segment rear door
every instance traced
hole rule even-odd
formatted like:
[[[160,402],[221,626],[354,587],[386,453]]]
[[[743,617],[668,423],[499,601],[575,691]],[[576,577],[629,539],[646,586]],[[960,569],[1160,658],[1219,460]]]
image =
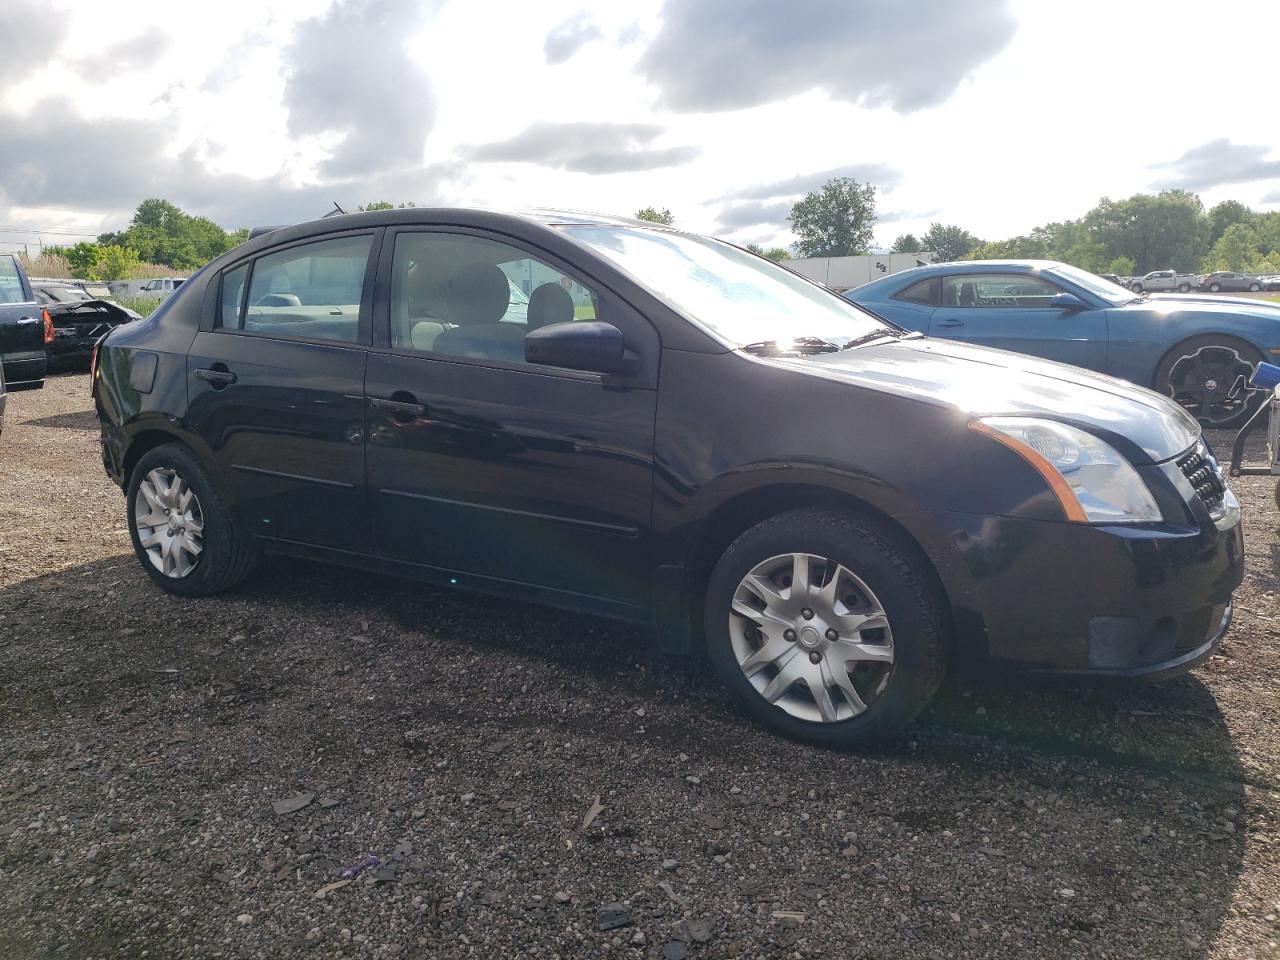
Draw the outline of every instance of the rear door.
[[[248,529],[258,536],[296,543],[357,551],[368,550],[369,540],[364,475],[364,377],[371,326],[371,263],[375,263],[380,230],[333,235],[278,248],[224,270],[214,282],[217,298],[188,354],[189,428],[200,435],[212,450],[222,481]]]
[[[633,607],[647,599],[652,499],[653,444],[659,340],[649,321],[573,267],[509,240],[477,232],[407,229],[387,235],[379,290],[388,290],[387,304],[378,309],[380,345],[369,355],[368,478],[375,549],[385,556],[512,587],[528,585],[596,601],[605,612]],[[522,336],[534,326],[598,318],[621,328],[627,346],[642,357],[642,372],[626,380],[526,363]]]
[[[42,386],[47,364],[41,308],[37,303],[32,289],[15,256],[4,254],[0,256],[0,356],[8,389],[17,390]]]
[[[1049,306],[1052,297],[1064,291],[1056,285],[1037,275],[993,272],[981,274],[955,274],[943,277],[940,306],[934,309],[930,324],[930,335],[965,341],[1040,357],[1105,372],[1107,355],[1107,328],[1105,310],[1067,311]]]

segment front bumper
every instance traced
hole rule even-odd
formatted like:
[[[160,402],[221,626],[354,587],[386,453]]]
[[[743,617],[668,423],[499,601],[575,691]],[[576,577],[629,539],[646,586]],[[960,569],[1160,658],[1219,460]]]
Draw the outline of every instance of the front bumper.
[[[1232,593],[1243,579],[1244,551],[1238,504],[1229,493],[1226,512],[1216,520],[1203,517],[1196,525],[1103,526],[952,514],[941,517],[960,565],[949,577],[965,586],[951,593],[961,657],[980,653],[990,660],[1032,671],[1156,680],[1186,672],[1212,654],[1230,624]]]

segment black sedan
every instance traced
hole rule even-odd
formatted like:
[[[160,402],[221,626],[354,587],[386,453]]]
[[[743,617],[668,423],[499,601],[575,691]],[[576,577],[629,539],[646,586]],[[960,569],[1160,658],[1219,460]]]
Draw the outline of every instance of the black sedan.
[[[33,280],[32,286],[37,302],[48,317],[53,329],[53,338],[45,343],[49,369],[83,368],[89,363],[94,344],[113,327],[141,318],[139,314],[114,302],[93,297],[80,285],[69,282],[63,283]]]
[[[668,651],[705,651],[734,697],[754,716],[790,737],[845,747],[892,736],[926,704],[949,668],[1001,662],[1029,670],[1155,679],[1183,672],[1210,655],[1227,629],[1243,562],[1239,507],[1192,417],[1168,399],[1141,387],[1052,362],[911,334],[773,263],[721,242],[638,221],[556,214],[520,216],[459,210],[408,209],[342,216],[274,231],[238,247],[199,272],[147,320],[115,328],[101,345],[93,376],[105,469],[124,490],[128,524],[141,566],[161,588],[189,597],[217,593],[246,578],[261,553],[302,556],[646,623]]]

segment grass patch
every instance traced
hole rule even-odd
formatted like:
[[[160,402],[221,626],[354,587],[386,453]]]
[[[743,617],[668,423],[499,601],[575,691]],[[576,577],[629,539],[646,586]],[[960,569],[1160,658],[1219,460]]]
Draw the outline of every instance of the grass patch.
[[[144,317],[148,316],[158,308],[162,301],[154,298],[130,297],[116,298],[117,303],[126,308],[133,310]]]

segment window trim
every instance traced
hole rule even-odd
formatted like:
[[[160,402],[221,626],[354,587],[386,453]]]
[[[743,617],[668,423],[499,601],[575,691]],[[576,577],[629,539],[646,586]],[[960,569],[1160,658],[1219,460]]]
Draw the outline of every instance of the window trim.
[[[943,276],[943,283],[939,290],[939,297],[942,301],[947,281],[955,279],[982,277],[1007,277],[1021,279],[1030,278],[1045,284],[1058,292],[1054,295],[1067,292],[1063,287],[1039,274],[1010,273],[999,271],[959,273],[950,273]],[[943,308],[965,310],[973,309],[1024,310],[1055,310],[1059,309],[1047,305],[1043,306],[996,306],[980,304],[966,305],[940,303]]]
[[[383,240],[375,287],[373,340],[371,351],[405,358],[451,363],[523,374],[600,383],[624,380],[631,386],[655,388],[662,341],[656,327],[639,311],[590,273],[525,238],[500,231],[452,224],[423,224],[389,226]],[[632,376],[591,372],[518,361],[463,356],[391,345],[391,291],[396,241],[402,234],[442,234],[474,237],[510,246],[560,271],[596,294],[597,320],[619,326],[627,342],[627,326],[643,324],[649,336],[639,338],[653,343],[654,357],[645,355],[645,343],[626,343],[629,349],[640,347],[644,363],[640,372]]]
[[[242,336],[281,342],[364,349],[369,347],[371,339],[375,279],[379,263],[385,228],[380,227],[341,231],[313,236],[267,247],[237,259],[219,270],[216,283],[210,283],[210,288],[217,288],[210,307],[206,309],[206,322],[201,325],[202,331],[231,336]],[[298,247],[335,240],[369,235],[371,242],[366,262],[357,322],[357,338],[353,341],[287,336],[238,328],[232,329],[221,326],[222,287],[227,275],[242,266],[248,265],[245,283],[245,294],[237,315],[238,321],[243,324],[250,289],[257,262],[263,258]]]

